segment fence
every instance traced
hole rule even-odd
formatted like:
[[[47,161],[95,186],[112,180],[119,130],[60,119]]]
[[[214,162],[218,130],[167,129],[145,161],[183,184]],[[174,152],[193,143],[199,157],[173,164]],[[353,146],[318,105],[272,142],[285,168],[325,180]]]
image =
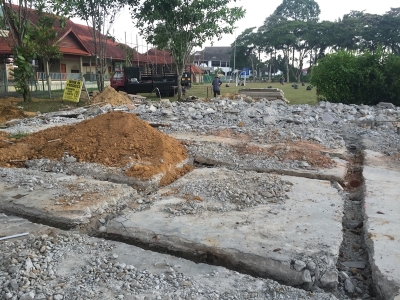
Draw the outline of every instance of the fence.
[[[51,91],[63,91],[66,85],[66,80],[71,79],[82,80],[81,74],[77,73],[50,73],[51,83]],[[48,91],[48,86],[45,73],[41,72],[36,72],[36,78],[33,78],[29,81],[29,85],[33,96],[36,92],[41,93]],[[5,93],[14,93],[16,92],[14,80],[9,78],[7,80],[5,71],[0,69],[0,92]],[[87,89],[97,89],[97,83],[95,74],[86,74],[83,76],[85,81],[85,85]],[[109,77],[105,74],[104,81],[105,86],[109,85]]]

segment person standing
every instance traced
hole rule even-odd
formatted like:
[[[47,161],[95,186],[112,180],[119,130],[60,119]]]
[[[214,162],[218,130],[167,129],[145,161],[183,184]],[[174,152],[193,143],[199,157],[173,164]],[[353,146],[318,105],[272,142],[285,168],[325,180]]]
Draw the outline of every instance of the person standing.
[[[280,84],[283,85],[285,80],[284,76],[282,75],[280,79]]]
[[[218,95],[220,95],[220,87],[222,83],[222,82],[219,78],[219,74],[216,74],[214,80],[212,81],[212,85],[214,94],[214,98]]]

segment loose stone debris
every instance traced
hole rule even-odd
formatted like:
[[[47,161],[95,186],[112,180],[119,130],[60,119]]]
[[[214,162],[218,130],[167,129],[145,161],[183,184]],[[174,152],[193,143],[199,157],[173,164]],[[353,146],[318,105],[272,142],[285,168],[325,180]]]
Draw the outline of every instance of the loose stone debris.
[[[11,299],[177,299],[319,299],[376,299],[396,296],[400,279],[381,274],[379,261],[374,258],[374,245],[378,245],[362,221],[364,217],[356,212],[363,209],[364,197],[363,162],[352,165],[350,152],[355,151],[361,155],[365,149],[379,153],[389,167],[398,171],[399,161],[400,137],[397,133],[400,109],[388,103],[382,103],[376,106],[333,104],[323,101],[315,105],[288,105],[284,100],[253,99],[247,96],[236,95],[233,99],[219,97],[206,101],[171,102],[165,99],[158,102],[141,101],[136,103],[101,104],[60,112],[39,115],[33,118],[9,120],[0,135],[0,181],[2,192],[0,211],[18,214],[36,221],[48,218],[51,225],[61,228],[75,226],[71,232],[49,229],[51,233],[0,242],[0,298]],[[172,256],[166,256],[105,239],[118,239],[154,250],[163,251],[208,264],[197,264]],[[160,139],[171,141],[172,145],[157,153],[161,144],[153,143],[153,135],[168,134]],[[285,286],[268,279],[255,278],[249,275],[271,278],[302,289]],[[143,128],[149,131],[130,137],[131,132]],[[31,134],[20,140],[14,139],[13,134]],[[160,265],[164,260],[181,260],[177,263]],[[145,261],[146,256],[158,256],[155,262]],[[157,128],[141,124],[135,115]],[[89,151],[91,143],[97,145],[96,151]],[[393,240],[392,248],[399,244],[394,234]],[[34,147],[28,146],[35,140],[41,143]],[[391,220],[392,226],[399,226],[398,220]],[[115,91],[108,90],[108,97],[113,97]],[[325,192],[311,192],[324,187]],[[380,217],[387,216],[380,207]],[[261,258],[251,259],[255,252]],[[0,236],[9,235],[0,229]],[[277,244],[270,244],[272,235]],[[104,239],[88,237],[87,233]],[[236,270],[229,271],[218,264]],[[127,150],[119,157],[120,149]],[[47,209],[54,204],[54,212]],[[113,119],[121,120],[115,126]],[[90,130],[91,121],[96,125]]]

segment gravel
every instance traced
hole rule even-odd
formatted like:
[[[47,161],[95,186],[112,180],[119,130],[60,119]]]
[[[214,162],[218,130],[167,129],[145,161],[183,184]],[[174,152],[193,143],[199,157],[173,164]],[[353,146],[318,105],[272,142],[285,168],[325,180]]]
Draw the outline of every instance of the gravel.
[[[174,265],[167,262],[172,259],[162,254],[156,254],[154,264],[144,268],[140,263],[140,257],[132,258],[138,265],[127,263],[121,258],[121,253],[128,250],[127,245],[88,237],[81,234],[69,232],[62,232],[53,235],[29,236],[28,238],[0,243],[0,299],[7,299],[156,299],[311,299],[332,300],[336,299],[333,295],[317,291],[313,293],[291,287],[281,285],[271,280],[255,278],[219,267],[207,267],[207,273],[202,269],[198,270],[194,262],[191,271],[187,271],[180,265]]]
[[[44,235],[0,243],[0,299],[208,299],[337,299],[331,295],[317,290],[312,293],[279,284],[270,280],[256,278],[227,270],[194,276],[173,266],[162,272],[154,272],[120,261],[118,255],[119,243],[90,238],[82,234],[67,232],[50,236]],[[400,139],[395,122],[400,121],[400,108],[386,103],[381,103],[375,106],[335,104],[321,101],[316,105],[288,105],[283,101],[273,101],[261,100],[256,102],[240,96],[235,100],[216,98],[208,102],[172,102],[141,103],[132,109],[128,106],[113,107],[109,105],[101,107],[80,108],[72,111],[43,114],[34,118],[9,121],[6,131],[12,134],[34,132],[48,127],[71,124],[117,109],[137,114],[141,118],[152,123],[164,125],[159,127],[160,131],[169,134],[190,132],[201,137],[222,130],[227,129],[238,135],[243,134],[249,137],[249,141],[260,144],[267,144],[280,142],[313,141],[329,149],[338,149],[351,146],[348,136],[363,140],[364,147],[388,156],[398,155],[400,148]],[[237,170],[235,177],[230,179],[231,185],[227,186],[225,180],[205,178],[195,186],[189,183],[172,185],[180,195],[188,195],[189,199],[184,205],[167,207],[172,216],[195,213],[199,214],[207,210],[221,211],[238,210],[261,204],[265,201],[284,202],[283,191],[290,189],[290,185],[271,175],[259,177],[254,173],[252,182],[244,182],[242,176],[246,171]],[[237,157],[230,146],[218,143],[195,142],[187,147],[191,155],[203,155],[217,160],[233,162],[237,165],[256,166],[262,168],[308,168],[302,161],[285,162],[275,158]],[[28,178],[17,169],[1,169],[2,179],[12,186],[18,185],[33,189],[37,186],[62,189],[50,174],[36,177],[32,175]],[[354,281],[355,276],[349,267],[338,269],[341,288],[349,295],[357,294],[360,298],[370,299],[366,287]],[[74,163],[73,157],[65,157],[63,162],[52,162],[51,172],[62,173],[66,171],[66,164]],[[145,209],[158,195],[142,195],[138,209]],[[315,263],[299,260],[293,262],[296,269],[312,270]],[[71,256],[81,257],[82,262],[67,268],[64,261]],[[360,241],[350,239],[348,243],[363,254],[363,248]],[[261,194],[266,187],[275,191],[269,195]],[[201,200],[201,196],[213,200],[206,206]],[[355,229],[358,225],[348,221],[345,226]],[[311,277],[309,272],[303,273],[305,283]],[[348,299],[344,292],[337,296],[341,299]],[[30,166],[39,170],[38,164]],[[247,184],[253,188],[243,189]],[[97,189],[92,186],[84,189]],[[229,282],[228,288],[223,282]],[[361,203],[354,203],[359,208]]]

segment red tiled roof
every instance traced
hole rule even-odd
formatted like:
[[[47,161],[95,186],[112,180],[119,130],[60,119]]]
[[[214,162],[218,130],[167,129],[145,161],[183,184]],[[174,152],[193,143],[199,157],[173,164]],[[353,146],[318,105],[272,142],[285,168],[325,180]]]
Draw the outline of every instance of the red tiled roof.
[[[144,53],[143,56],[144,61],[150,64],[170,64],[174,62],[169,52],[163,50],[159,50],[155,48],[153,48]]]
[[[204,73],[203,70],[202,70],[198,67],[192,64],[193,65],[186,65],[185,70],[186,72],[190,72],[194,74],[202,74]]]
[[[74,48],[62,47],[60,47],[60,52],[64,54],[77,55],[86,56],[90,55],[86,51]]]
[[[77,24],[67,18],[64,28],[61,27],[58,17],[54,25],[54,29],[60,38],[58,41],[59,43],[68,36],[73,35],[79,47],[60,47],[61,53],[74,55],[85,56],[94,55],[95,50],[92,36],[90,32],[91,29],[86,25]],[[106,59],[111,57],[116,60],[125,60],[126,54],[124,49],[119,45],[121,44],[115,42],[110,39],[106,39]],[[0,38],[0,54],[11,54],[11,50],[4,38]],[[28,9],[28,17],[31,23],[35,24],[38,20],[38,13],[34,10]],[[18,5],[12,5],[17,12]]]
[[[60,27],[60,18],[57,19],[54,25],[54,29],[58,34],[59,38],[58,42],[61,44],[66,38],[74,39],[76,45],[70,45],[67,47],[66,45],[60,46],[60,53],[72,55],[87,56],[94,55],[95,51],[91,29],[87,25],[77,24],[67,18],[64,28]],[[142,54],[138,52],[126,45],[112,41],[109,37],[106,41],[106,58],[112,57],[113,60],[118,60],[122,61],[126,59],[126,47],[130,48],[134,53],[132,61],[133,64],[137,63],[158,64],[172,64],[174,61],[169,52],[153,48]],[[5,42],[0,40],[0,54],[11,54],[11,50]],[[38,20],[38,15],[35,10],[29,10],[29,19],[34,25]],[[17,9],[17,5],[13,5],[14,9]]]

